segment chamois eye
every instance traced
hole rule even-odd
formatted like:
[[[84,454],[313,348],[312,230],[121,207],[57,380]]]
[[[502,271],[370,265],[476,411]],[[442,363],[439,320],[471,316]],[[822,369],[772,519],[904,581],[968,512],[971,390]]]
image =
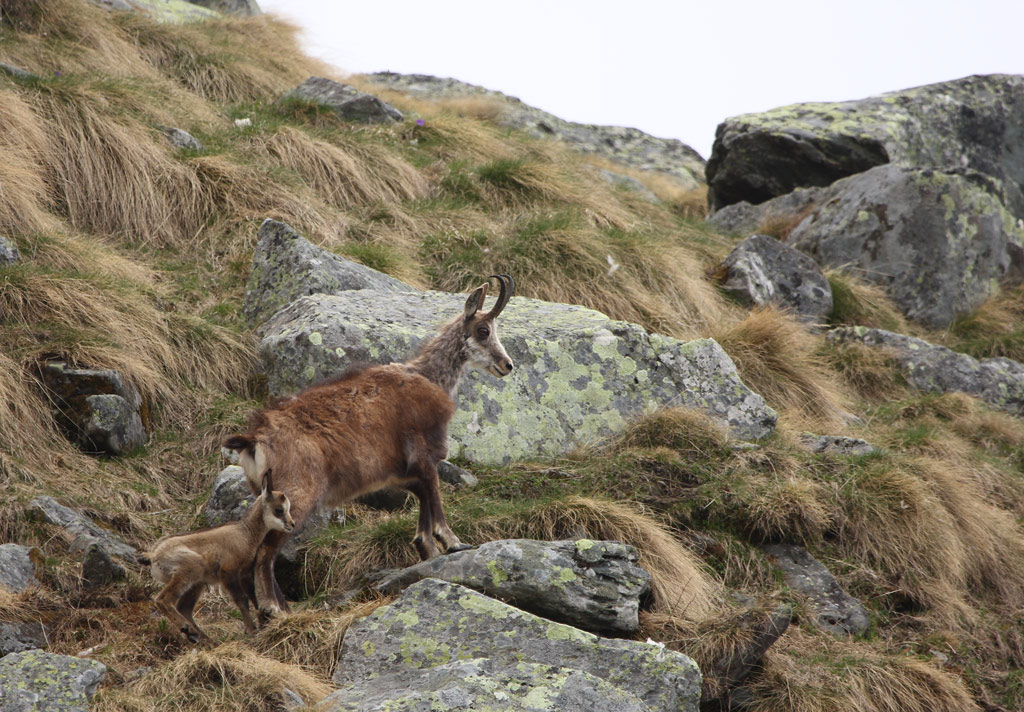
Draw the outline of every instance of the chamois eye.
[[[276,507],[274,511],[275,516],[280,517],[282,517],[284,512],[282,507]]]
[[[489,327],[483,326],[478,328],[477,333],[480,338],[487,338],[490,332]]]

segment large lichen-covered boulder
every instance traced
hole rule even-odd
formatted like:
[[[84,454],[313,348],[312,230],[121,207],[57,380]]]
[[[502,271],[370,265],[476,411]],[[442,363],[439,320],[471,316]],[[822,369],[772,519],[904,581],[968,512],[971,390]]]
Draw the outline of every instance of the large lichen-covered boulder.
[[[333,111],[344,120],[366,123],[382,123],[387,124],[404,121],[404,116],[399,110],[375,96],[358,90],[350,85],[344,84],[322,77],[313,76],[308,78],[297,87],[285,93],[278,99],[278,103],[292,99],[297,99],[321,105]]]
[[[870,629],[870,619],[862,603],[845,591],[827,568],[802,547],[785,544],[775,544],[762,547],[769,560],[782,574],[787,586],[805,595],[818,625],[836,635],[863,635]]]
[[[341,694],[349,704],[386,686],[417,690],[415,683],[425,672],[463,660],[488,659],[494,666],[486,670],[492,679],[498,672],[517,679],[523,663],[561,668],[553,674],[562,679],[577,670],[600,679],[628,695],[639,699],[650,710],[696,711],[700,696],[701,674],[694,661],[682,654],[638,641],[602,638],[566,625],[549,621],[461,586],[428,578],[409,587],[396,601],[353,623],[345,634],[333,680],[345,689]],[[531,682],[528,676],[521,677],[523,684],[537,684],[539,700],[550,697],[550,683],[543,677]],[[471,709],[488,709],[483,700]]]
[[[10,712],[87,712],[88,702],[105,676],[106,667],[97,661],[49,653],[37,649],[9,654],[0,659],[0,710]]]
[[[450,427],[452,454],[481,463],[503,463],[515,459],[559,454],[576,445],[619,431],[630,418],[662,405],[698,408],[729,425],[737,437],[758,439],[771,433],[777,414],[741,382],[733,362],[717,343],[709,338],[687,342],[647,332],[637,325],[615,320],[591,309],[514,297],[500,316],[500,339],[516,365],[512,374],[502,379],[470,370],[458,388],[458,408]],[[431,292],[400,294],[361,289],[336,295],[314,295],[301,298],[279,312],[263,327],[259,353],[272,395],[288,394],[342,371],[354,363],[402,361],[442,323],[463,313],[466,295]]]
[[[748,305],[760,306],[775,305],[790,309],[801,320],[813,323],[822,323],[833,309],[833,297],[828,280],[822,270],[810,257],[771,236],[755,234],[738,244],[730,253],[716,271],[720,287]]]
[[[1024,364],[1007,358],[988,358],[978,359],[920,339],[879,329],[860,327],[842,327],[830,331],[826,338],[833,343],[855,342],[883,349],[893,354],[907,381],[916,388],[931,393],[963,392],[978,398],[994,408],[1024,417]]]
[[[312,244],[286,224],[278,221],[266,219],[259,229],[257,244],[243,302],[243,314],[251,326],[260,323],[299,297],[312,294],[334,294],[349,290],[370,289],[386,291],[414,291],[412,287],[385,274],[335,255]]]
[[[1015,75],[973,76],[854,101],[798,104],[731,118],[719,125],[706,172],[712,211],[743,200],[756,204],[787,193],[798,187],[825,186],[839,179],[885,163],[928,168],[971,168],[1000,180],[1007,191],[1008,204],[1015,215],[1024,218],[1024,151],[1024,77]]]
[[[545,617],[598,633],[629,636],[638,630],[638,611],[641,597],[649,591],[650,575],[637,565],[638,554],[635,548],[618,542],[587,540],[549,542],[519,539],[491,541],[478,547],[421,562],[388,576],[374,587],[382,593],[392,594],[424,578],[436,578],[465,586]]]
[[[981,174],[928,171],[885,165],[839,181],[824,191],[817,209],[792,230],[787,241],[825,267],[853,269],[862,278],[881,285],[904,314],[930,327],[942,328],[979,305],[998,290],[1000,283],[1018,283],[1024,279],[1024,230],[1002,204],[989,179]]]

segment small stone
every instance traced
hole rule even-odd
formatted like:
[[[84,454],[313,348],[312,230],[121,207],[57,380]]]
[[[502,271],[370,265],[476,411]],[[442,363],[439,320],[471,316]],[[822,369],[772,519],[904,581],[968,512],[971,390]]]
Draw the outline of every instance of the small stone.
[[[16,66],[2,62],[0,62],[0,71],[16,78],[23,79],[29,79],[37,77],[33,73]]]
[[[31,548],[14,543],[0,544],[0,588],[15,594],[22,593],[32,586],[40,584],[35,575],[35,567],[30,556]]]
[[[137,411],[132,409],[129,403],[122,397],[114,394],[89,395],[85,400],[90,411],[84,427],[84,434],[90,447],[96,451],[114,455],[126,454],[145,445],[148,439],[140,417]]]
[[[861,456],[876,453],[880,450],[863,439],[843,436],[816,435],[811,433],[803,433],[800,440],[816,454],[835,454],[847,456]]]
[[[30,501],[31,510],[40,514],[47,522],[60,527],[67,533],[72,551],[85,551],[92,543],[98,543],[110,554],[126,560],[136,561],[137,551],[112,532],[100,527],[82,514],[60,504],[53,497],[41,496]]]
[[[14,242],[4,237],[0,236],[0,267],[17,263],[20,259],[20,254],[18,249]]]
[[[164,132],[170,142],[178,149],[199,151],[203,150],[203,146],[200,141],[184,130],[172,127],[166,127]]]
[[[476,477],[466,470],[446,460],[442,460],[437,467],[438,475],[441,480],[458,487],[473,487],[477,485],[479,481]]]
[[[98,543],[94,542],[87,547],[82,561],[82,577],[87,586],[93,587],[110,584],[116,581],[123,580],[126,576],[126,571],[124,567],[114,561],[107,550]]]

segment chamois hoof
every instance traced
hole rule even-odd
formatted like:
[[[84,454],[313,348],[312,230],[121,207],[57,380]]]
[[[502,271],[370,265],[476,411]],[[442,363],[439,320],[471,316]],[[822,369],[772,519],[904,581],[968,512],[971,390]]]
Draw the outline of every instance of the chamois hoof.
[[[257,614],[258,624],[261,629],[277,618],[283,617],[284,613],[278,608],[260,608]]]

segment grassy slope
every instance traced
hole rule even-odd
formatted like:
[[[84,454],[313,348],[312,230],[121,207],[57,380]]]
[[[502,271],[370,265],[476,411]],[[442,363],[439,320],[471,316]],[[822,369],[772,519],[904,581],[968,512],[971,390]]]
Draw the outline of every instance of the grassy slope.
[[[141,15],[112,15],[77,0],[4,0],[0,30],[0,60],[35,71],[39,80],[0,79],[0,232],[16,240],[24,260],[0,274],[0,538],[40,547],[46,588],[23,597],[0,597],[1,616],[49,621],[55,651],[89,649],[111,668],[97,707],[109,710],[268,709],[267,696],[285,686],[312,699],[326,687],[337,643],[350,619],[379,602],[329,612],[316,604],[379,567],[411,563],[414,510],[388,515],[355,506],[348,525],[323,533],[296,574],[305,609],[247,641],[224,599],[209,595],[201,616],[221,647],[190,655],[150,611],[151,583],[142,571],[110,589],[82,589],[75,556],[55,531],[26,517],[26,502],[42,492],[87,510],[141,548],[159,535],[192,527],[220,464],[218,444],[262,399],[251,336],[238,315],[257,225],[267,216],[286,220],[317,243],[420,286],[462,291],[494,271],[515,274],[522,295],[578,303],[681,337],[714,335],[737,361],[747,381],[783,413],[779,433],[757,451],[733,451],[713,424],[692,413],[673,411],[645,418],[619,439],[554,461],[478,471],[480,488],[445,495],[453,525],[467,541],[510,536],[616,538],[636,544],[655,577],[655,602],[642,631],[708,662],[739,640],[728,592],[755,594],[764,608],[801,599],[780,585],[755,545],[766,540],[807,545],[870,608],[876,627],[867,640],[835,641],[803,618],[772,651],[752,687],[759,710],[975,709],[973,698],[1024,707],[1023,662],[1024,547],[1019,526],[1024,503],[1024,425],[961,396],[925,397],[907,390],[887,360],[856,346],[833,350],[773,309],[748,313],[719,295],[703,276],[731,246],[693,217],[694,197],[641,175],[664,200],[656,206],[606,184],[583,158],[492,125],[493,107],[418,103],[394,94],[385,97],[425,118],[425,126],[367,127],[348,125],[302,102],[272,105],[280,92],[325,69],[296,51],[292,29],[269,17],[181,26],[154,25]],[[61,438],[36,385],[38,362],[56,355],[76,363],[117,368],[145,394],[153,439],[143,452],[116,461],[83,456]],[[940,338],[978,354],[1021,355],[1020,294],[1000,297]],[[883,296],[834,274],[843,295],[836,321],[904,327]],[[888,448],[887,454],[856,458],[812,456],[797,446],[802,429],[861,436]],[[203,152],[175,152],[160,133],[161,126],[183,127],[204,141]],[[155,671],[130,685],[123,674],[145,664]],[[697,545],[692,532],[711,534],[718,546]],[[845,412],[855,412],[867,425],[845,426]],[[239,130],[231,119],[247,117],[253,126]],[[609,276],[609,256],[622,267]]]

